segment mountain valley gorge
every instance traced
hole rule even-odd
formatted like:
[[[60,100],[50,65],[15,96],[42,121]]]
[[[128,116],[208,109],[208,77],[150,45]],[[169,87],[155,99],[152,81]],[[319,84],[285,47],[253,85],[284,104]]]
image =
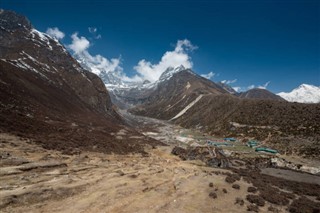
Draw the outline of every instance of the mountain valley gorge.
[[[129,84],[106,72],[96,75],[81,57],[72,55],[60,41],[35,29],[27,18],[14,12],[0,9],[0,212],[248,212],[320,212],[320,103],[302,103],[292,102],[265,89],[255,88],[239,94],[228,85],[221,82],[214,82],[199,75],[191,69],[180,66],[167,68],[156,82],[145,81],[134,84]]]

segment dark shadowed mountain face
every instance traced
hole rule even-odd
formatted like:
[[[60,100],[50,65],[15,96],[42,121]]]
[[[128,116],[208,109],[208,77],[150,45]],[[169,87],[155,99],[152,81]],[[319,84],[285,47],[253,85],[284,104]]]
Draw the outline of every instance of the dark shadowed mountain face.
[[[76,111],[85,111],[89,109],[95,111],[109,115],[115,116],[109,96],[103,84],[99,78],[93,74],[81,68],[78,63],[74,60],[60,43],[47,35],[32,28],[30,22],[24,17],[9,11],[4,11],[0,14],[1,32],[1,36],[0,45],[1,49],[0,56],[3,68],[2,77],[20,83],[16,86],[24,87],[31,92],[29,93],[39,99],[43,99],[42,103],[46,103],[46,105],[55,107],[59,109],[62,104],[66,106],[62,109],[73,108],[69,113]],[[52,90],[57,89],[66,94],[53,93],[49,88]],[[61,103],[55,102],[61,100]],[[6,71],[10,68],[10,72]]]
[[[249,90],[245,92],[239,93],[237,96],[241,98],[253,99],[268,100],[273,100],[286,101],[283,98],[265,89],[254,88],[254,89]]]
[[[0,132],[12,132],[24,136],[32,137],[46,148],[53,148],[70,152],[78,149],[97,150],[107,152],[113,152],[124,153],[129,151],[142,150],[141,145],[132,140],[132,146],[128,147],[127,143],[121,140],[116,141],[114,135],[121,129],[126,129],[121,118],[114,109],[107,90],[99,77],[85,70],[73,59],[62,45],[56,40],[45,34],[33,29],[28,19],[10,11],[1,11],[0,14],[0,117]],[[128,134],[135,134],[132,130],[127,129]]]

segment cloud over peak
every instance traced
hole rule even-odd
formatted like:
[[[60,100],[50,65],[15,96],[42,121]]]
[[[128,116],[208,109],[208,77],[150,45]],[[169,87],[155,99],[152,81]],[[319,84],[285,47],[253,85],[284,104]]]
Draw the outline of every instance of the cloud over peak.
[[[192,44],[189,40],[185,39],[183,40],[178,40],[175,46],[174,50],[165,52],[161,59],[158,63],[153,64],[145,59],[140,60],[136,66],[134,66],[134,68],[137,72],[138,74],[136,78],[139,77],[144,80],[148,80],[151,82],[158,80],[162,73],[169,67],[177,67],[181,65],[183,65],[186,69],[191,68],[192,68],[193,64],[191,60],[191,58],[188,53],[198,48]]]
[[[238,81],[236,80],[238,79],[235,79],[231,80],[222,80],[221,83],[226,84],[232,84]]]
[[[251,85],[246,88],[249,90],[255,88],[255,85]]]
[[[46,33],[52,37],[53,37],[59,40],[63,39],[65,36],[65,34],[56,27],[52,27],[54,28],[48,28],[46,32]]]
[[[267,82],[263,85],[262,86],[258,86],[259,89],[267,89],[267,88],[270,83],[270,81]]]
[[[269,87],[270,81],[266,82],[265,84],[257,86],[253,85],[248,86],[247,89],[248,90],[256,88],[263,89],[267,89],[268,85]]]
[[[126,78],[126,76],[123,72],[123,68],[121,66],[121,57],[108,59],[105,57],[99,54],[95,55],[91,55],[89,51],[88,50],[90,46],[90,43],[88,39],[82,36],[80,37],[79,38],[78,33],[75,33],[71,35],[72,43],[67,46],[74,52],[74,53],[79,60],[81,60],[81,63],[85,64],[87,68],[91,70],[95,74],[99,75],[102,73],[106,73],[111,72],[118,78]]]
[[[242,92],[256,88],[263,89],[267,89],[268,85],[269,87],[270,81],[266,82],[265,84],[257,86],[253,84],[245,87],[236,86],[232,88],[237,92]],[[224,83],[223,80],[222,83]]]
[[[201,76],[207,79],[211,79],[215,76],[215,72],[214,74],[212,71],[206,74],[201,74]]]
[[[89,48],[90,44],[90,42],[84,37],[83,36],[79,37],[77,32],[76,32],[71,35],[72,41],[72,42],[68,47],[77,54],[81,53],[81,52],[85,51]]]
[[[83,36],[79,36],[77,31],[71,35],[72,42],[67,47],[74,53],[77,58],[81,60],[82,65],[84,65],[94,73],[98,75],[104,72],[112,72],[113,75],[125,82],[141,82],[147,80],[153,82],[159,79],[162,73],[166,71],[170,67],[174,68],[182,65],[187,69],[192,68],[193,64],[189,53],[198,48],[198,47],[194,45],[187,39],[177,41],[173,50],[164,53],[159,62],[153,63],[145,59],[141,59],[133,68],[136,72],[135,76],[129,77],[123,71],[121,64],[121,57],[109,59],[99,54],[95,55],[90,55],[89,49],[91,45],[89,40]],[[52,36],[58,39],[61,39],[66,35],[56,27],[54,28],[48,28],[47,33]],[[89,33],[96,39],[101,38],[101,34],[97,34],[98,31],[96,27],[88,27]],[[202,76],[211,79],[216,73],[210,72]]]

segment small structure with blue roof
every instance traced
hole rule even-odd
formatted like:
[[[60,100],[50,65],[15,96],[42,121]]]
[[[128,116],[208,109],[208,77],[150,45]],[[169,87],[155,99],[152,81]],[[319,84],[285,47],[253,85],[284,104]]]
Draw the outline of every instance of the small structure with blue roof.
[[[234,142],[238,141],[234,138],[224,138],[224,141]]]

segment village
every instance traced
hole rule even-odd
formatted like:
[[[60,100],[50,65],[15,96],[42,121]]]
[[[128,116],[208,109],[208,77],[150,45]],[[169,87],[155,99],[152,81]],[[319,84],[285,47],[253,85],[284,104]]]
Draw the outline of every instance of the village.
[[[312,174],[320,174],[319,162],[316,160],[305,159],[294,156],[284,154],[280,154],[277,150],[271,148],[263,141],[259,141],[252,138],[243,137],[239,138],[227,137],[226,138],[211,136],[195,129],[186,129],[177,125],[171,124],[165,121],[139,116],[132,115],[123,111],[122,112],[128,120],[133,119],[141,125],[143,130],[148,130],[141,132],[145,135],[153,138],[173,147],[178,147],[190,150],[194,148],[202,149],[208,151],[218,149],[222,153],[225,158],[247,159],[262,158],[268,159],[273,166],[288,169],[305,172]],[[208,153],[208,158],[213,158],[213,154]]]

